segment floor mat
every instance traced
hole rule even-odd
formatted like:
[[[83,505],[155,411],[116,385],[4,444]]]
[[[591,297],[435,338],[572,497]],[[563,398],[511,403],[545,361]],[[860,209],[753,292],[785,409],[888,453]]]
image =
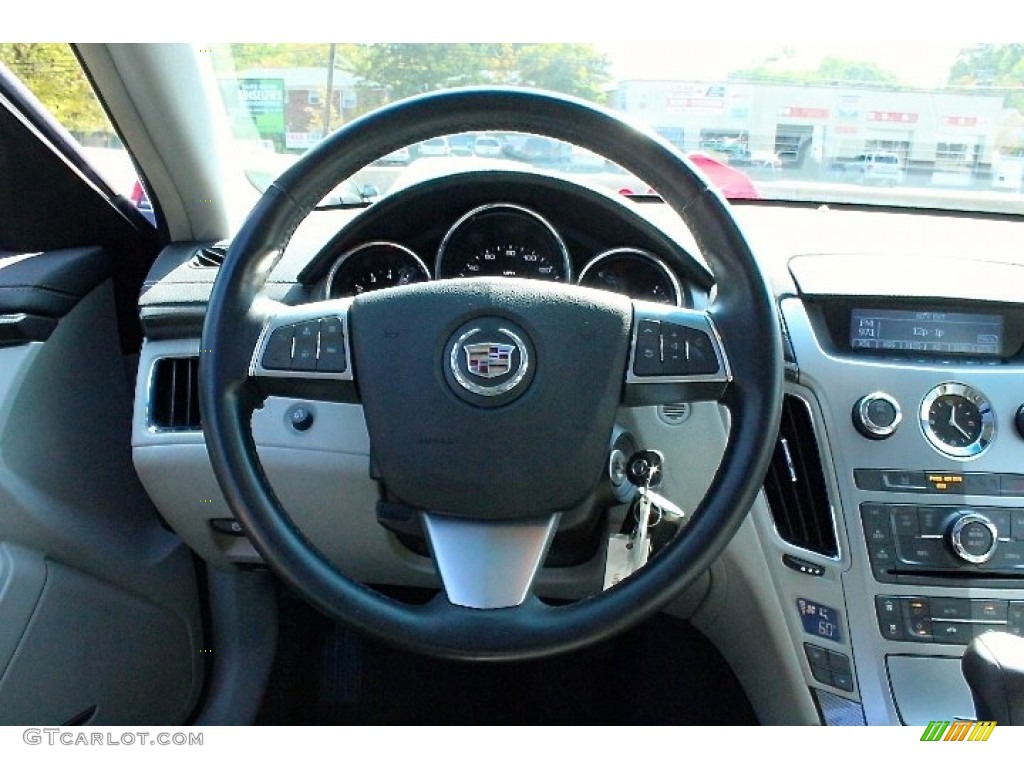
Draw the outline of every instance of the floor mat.
[[[529,662],[473,664],[421,657],[363,637],[327,619],[291,595],[281,599],[279,651],[257,724],[320,725],[364,724],[422,725],[589,724],[756,725],[755,715],[735,676],[710,642],[687,622],[661,614],[613,640],[570,654]]]

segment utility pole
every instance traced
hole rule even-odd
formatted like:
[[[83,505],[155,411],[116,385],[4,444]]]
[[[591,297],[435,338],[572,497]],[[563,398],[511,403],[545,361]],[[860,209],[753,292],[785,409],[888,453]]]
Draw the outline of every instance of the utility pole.
[[[336,43],[331,43],[329,47],[329,52],[327,72],[326,95],[324,102],[322,123],[323,129],[323,137],[325,138],[329,135],[330,130],[333,90],[334,73],[336,53]]]

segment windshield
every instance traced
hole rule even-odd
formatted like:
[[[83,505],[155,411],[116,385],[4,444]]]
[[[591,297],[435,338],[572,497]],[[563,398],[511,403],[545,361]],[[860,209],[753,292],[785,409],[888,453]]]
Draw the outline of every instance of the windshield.
[[[1024,213],[1024,44],[785,45],[781,44],[710,45],[512,44],[302,44],[222,44],[210,48],[223,102],[243,155],[250,180],[261,189],[322,137],[372,109],[405,97],[442,88],[472,85],[519,85],[548,89],[592,100],[648,126],[689,158],[730,199],[786,200]],[[543,137],[504,132],[496,130],[439,137],[388,154],[337,188],[324,203],[359,203],[435,175],[482,167],[523,167],[572,174],[585,182],[628,195],[654,195],[656,191],[624,170],[580,148]]]

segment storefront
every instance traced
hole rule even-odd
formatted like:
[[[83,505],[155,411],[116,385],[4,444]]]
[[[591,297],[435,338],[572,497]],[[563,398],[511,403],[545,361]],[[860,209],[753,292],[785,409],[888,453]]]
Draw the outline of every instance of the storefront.
[[[611,104],[656,128],[687,151],[710,150],[732,155],[774,152],[785,166],[829,165],[871,150],[896,152],[911,170],[960,174],[991,168],[996,137],[1003,125],[1003,98],[942,91],[899,91],[878,87],[777,85],[659,81],[622,81],[612,96]]]

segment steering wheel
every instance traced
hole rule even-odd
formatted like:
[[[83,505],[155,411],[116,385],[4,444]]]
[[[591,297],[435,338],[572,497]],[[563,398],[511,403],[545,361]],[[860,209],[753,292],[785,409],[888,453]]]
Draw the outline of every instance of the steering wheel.
[[[400,101],[352,122],[310,151],[271,185],[234,238],[212,291],[205,320],[199,376],[203,427],[212,465],[228,504],[269,567],[287,584],[327,615],[394,644],[436,656],[470,659],[523,659],[567,651],[610,637],[656,612],[719,556],[752,504],[769,461],[780,416],[783,377],[780,326],[773,297],[723,199],[671,145],[598,106],[559,95],[520,89],[459,89]],[[295,228],[335,184],[390,151],[439,135],[496,129],[538,134],[577,144],[617,163],[651,184],[689,227],[717,280],[717,295],[707,311],[662,307],[607,292],[530,280],[477,278],[429,282],[292,308],[265,298],[261,290]],[[260,465],[250,427],[252,412],[272,393],[361,402],[370,438],[372,470],[391,495],[420,516],[444,589],[434,600],[415,606],[396,601],[339,573],[288,518]],[[620,406],[716,399],[730,410],[729,436],[720,467],[686,528],[639,571],[598,595],[559,606],[543,603],[531,589],[562,512],[576,507],[606,478],[609,438]]]

